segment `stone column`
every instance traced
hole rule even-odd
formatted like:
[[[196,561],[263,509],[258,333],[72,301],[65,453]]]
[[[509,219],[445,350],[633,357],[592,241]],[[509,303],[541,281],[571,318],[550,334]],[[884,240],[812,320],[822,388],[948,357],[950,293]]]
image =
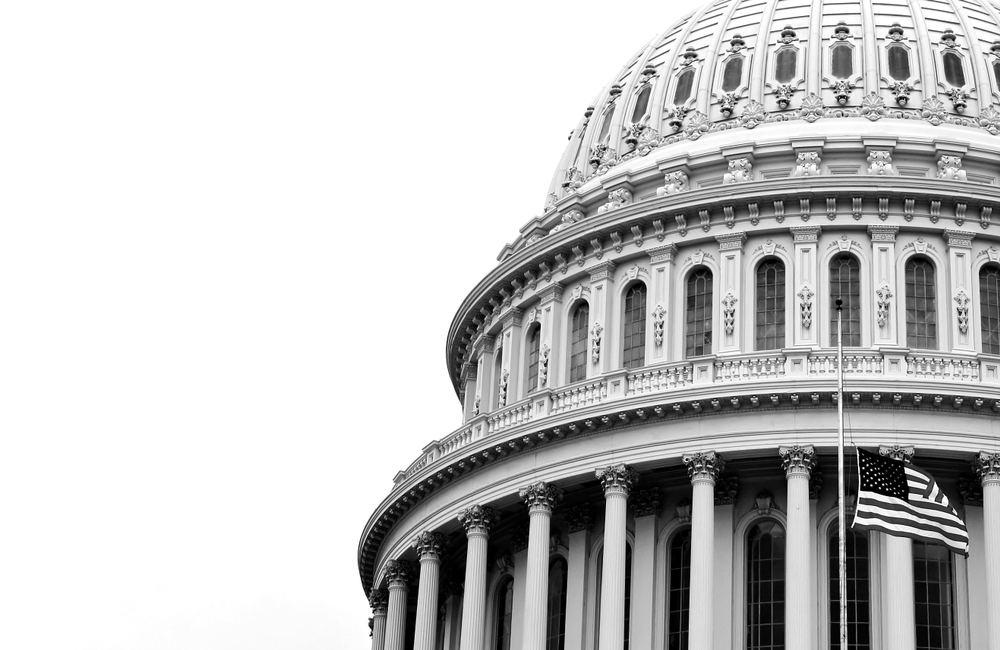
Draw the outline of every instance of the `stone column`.
[[[435,650],[436,639],[440,576],[440,556],[446,541],[443,534],[426,531],[417,536],[412,543],[417,552],[420,567],[419,574],[417,614],[414,639],[414,650]]]
[[[654,487],[634,492],[631,499],[635,518],[635,537],[632,573],[632,606],[630,640],[630,650],[652,650],[654,630],[655,577],[657,573],[656,551],[660,506],[660,493],[658,488]]]
[[[410,563],[400,560],[394,560],[387,563],[386,576],[389,591],[388,601],[384,650],[403,650],[405,645],[405,632],[407,616],[407,601],[408,587],[413,571]]]
[[[486,579],[487,569],[487,550],[489,531],[496,522],[497,518],[495,511],[487,506],[474,505],[458,514],[458,520],[465,528],[467,536],[467,552],[461,634],[461,650],[482,650],[485,628]]]
[[[601,482],[605,495],[604,545],[600,611],[600,625],[599,648],[603,650],[624,650],[624,616],[626,553],[626,511],[628,495],[638,478],[634,470],[627,465],[619,464],[596,470],[596,476]]]
[[[385,640],[386,626],[386,619],[388,603],[388,591],[381,589],[372,589],[370,594],[369,601],[373,614],[372,639],[372,650],[383,650]]]
[[[915,621],[912,541],[908,538],[884,535],[885,541],[884,565],[886,578],[884,619],[886,623],[884,650],[912,650],[915,646]],[[897,445],[892,447],[880,446],[880,454],[909,463],[914,451],[914,447],[901,447]]]
[[[689,650],[713,650],[713,564],[715,483],[724,468],[724,460],[713,451],[706,451],[683,456],[683,462],[687,465],[692,484],[692,523],[689,634]]]
[[[587,601],[586,577],[592,531],[594,524],[590,506],[586,503],[569,509],[565,515],[569,533],[567,570],[566,629],[565,648],[582,648],[584,644]]]
[[[812,631],[812,601],[810,590],[810,527],[809,480],[815,461],[814,446],[780,446],[779,450],[787,481],[787,541],[785,565],[786,643],[787,650],[807,650],[810,646]]]
[[[549,546],[552,508],[562,498],[562,490],[545,482],[538,482],[520,490],[519,495],[525,502],[529,510],[529,538],[525,592],[523,634],[520,650],[544,650],[546,638]]]
[[[986,570],[986,611],[991,614],[987,617],[987,630],[988,650],[1000,650],[1000,618],[997,614],[1000,610],[1000,453],[983,452],[979,453],[974,462],[974,467],[981,480],[983,489],[984,540],[984,554]]]

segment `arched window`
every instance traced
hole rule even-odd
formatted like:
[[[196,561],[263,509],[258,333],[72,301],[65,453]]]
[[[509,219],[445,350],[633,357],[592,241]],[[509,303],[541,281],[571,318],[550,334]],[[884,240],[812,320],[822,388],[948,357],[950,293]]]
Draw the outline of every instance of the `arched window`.
[[[587,373],[588,342],[589,326],[589,305],[583,301],[573,312],[572,323],[570,357],[570,383],[586,379]]]
[[[746,650],[762,650],[783,649],[785,645],[784,633],[785,609],[784,597],[785,589],[785,530],[778,521],[764,520],[751,527],[747,538],[746,559]]]
[[[842,313],[843,346],[861,346],[861,338],[860,266],[854,255],[840,254],[830,260],[830,317],[831,331],[830,336],[831,346],[837,346],[837,320],[836,301],[839,297],[843,302]]]
[[[836,78],[843,79],[850,78],[853,74],[853,49],[851,45],[843,42],[839,42],[832,46],[831,52],[832,76]]]
[[[785,343],[785,266],[780,260],[772,258],[764,261],[756,269],[756,320],[755,324],[756,342],[756,350],[780,349]]]
[[[980,303],[982,334],[982,352],[990,354],[1000,354],[1000,267],[991,264],[983,267],[979,272],[980,290]]]
[[[646,85],[640,92],[636,101],[631,120],[632,123],[639,123],[646,113],[651,92],[652,87],[650,85]]]
[[[565,650],[566,605],[568,569],[566,560],[558,556],[550,565],[548,581],[548,590],[547,609],[548,615],[546,641],[546,650]]]
[[[895,80],[904,81],[909,79],[911,75],[910,70],[909,52],[905,46],[897,45],[890,45],[887,50],[887,57],[890,76]]]
[[[734,56],[727,61],[724,67],[723,71],[722,90],[726,92],[730,92],[735,90],[740,87],[742,80],[743,64],[744,60],[742,56]]]
[[[795,76],[797,57],[797,49],[790,47],[786,47],[778,51],[775,58],[775,78],[780,83],[788,83],[792,81]]]
[[[512,646],[511,631],[513,608],[514,581],[509,576],[500,586],[498,592],[495,625],[495,637],[492,646],[493,650],[511,650]]]
[[[632,551],[631,544],[626,543],[625,556],[624,615],[624,643],[623,650],[629,650],[631,597],[632,571]],[[599,552],[597,567],[597,573],[598,577],[596,595],[595,639],[600,639],[600,613],[604,552],[603,547]]]
[[[946,547],[916,541],[912,543],[913,555],[914,585],[914,600],[916,627],[916,650],[950,650],[955,648],[953,577],[950,551]]]
[[[598,143],[604,143],[609,133],[615,111],[615,105],[612,105],[606,112],[602,124],[598,139]]]
[[[693,271],[689,274],[687,282],[686,323],[686,356],[690,357],[710,354],[712,350],[712,315],[713,293],[713,279],[711,271],[706,268],[702,267]]]
[[[942,59],[946,81],[954,87],[961,87],[965,85],[964,68],[961,57],[956,52],[948,51],[943,54]]]
[[[870,584],[869,580],[870,572],[868,540],[862,533],[846,528],[846,554],[848,646],[860,650],[868,650],[871,646]],[[835,521],[830,528],[828,536],[829,598],[829,646],[831,650],[837,650],[840,646],[839,555],[839,531]]]
[[[676,534],[671,541],[668,553],[668,650],[687,650],[688,644],[690,600],[691,558],[691,530],[687,529]]]
[[[626,293],[623,320],[623,330],[624,338],[622,359],[624,368],[635,368],[642,367],[645,363],[646,313],[646,288],[644,284],[638,283],[630,287]]]
[[[693,83],[695,74],[693,69],[687,69],[680,74],[677,79],[677,83],[674,94],[673,101],[674,105],[682,105],[689,99],[693,89]]]
[[[535,324],[532,328],[528,338],[527,363],[527,388],[526,393],[530,394],[538,389],[540,345],[540,326]]]
[[[936,303],[935,270],[933,265],[927,258],[915,257],[909,260],[905,267],[905,298],[907,346],[913,348],[936,349]]]

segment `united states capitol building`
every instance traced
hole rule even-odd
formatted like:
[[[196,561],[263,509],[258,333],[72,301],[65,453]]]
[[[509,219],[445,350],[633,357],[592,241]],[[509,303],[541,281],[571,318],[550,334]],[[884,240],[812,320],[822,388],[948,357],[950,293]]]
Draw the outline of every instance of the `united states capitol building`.
[[[855,445],[911,462],[932,473],[969,527],[969,557],[918,541],[854,531],[847,534],[850,648],[1000,650],[1000,6],[985,0],[717,0],[700,7],[641,48],[582,112],[547,190],[548,201],[459,306],[447,335],[446,361],[465,420],[456,431],[428,429],[426,446],[402,472],[361,533],[358,558],[361,582],[372,606],[372,650],[691,650],[826,649],[837,645],[837,298],[842,301],[849,492],[856,492]]]

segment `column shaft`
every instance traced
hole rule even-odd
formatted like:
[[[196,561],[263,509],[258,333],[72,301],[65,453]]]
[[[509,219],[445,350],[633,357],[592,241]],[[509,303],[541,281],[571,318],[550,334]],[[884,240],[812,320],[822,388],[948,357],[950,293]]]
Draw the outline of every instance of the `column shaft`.
[[[689,649],[694,650],[713,650],[713,555],[714,533],[714,480],[709,475],[693,478],[692,499],[690,605],[689,620]]]
[[[604,539],[599,648],[603,650],[622,650],[624,646],[624,617],[626,554],[626,517],[627,493],[619,490],[608,490],[606,494],[605,534]]]
[[[788,503],[785,591],[787,630],[786,642],[788,650],[807,650],[810,645],[812,630],[811,621],[812,617],[810,592],[810,556],[808,475],[796,473],[788,476],[787,483],[787,505]]]
[[[440,564],[440,560],[435,556],[424,555],[420,561],[417,613],[414,641],[414,650],[435,650],[437,627],[437,618]]]
[[[383,650],[385,640],[386,626],[386,612],[376,613],[373,618],[372,643],[372,650]]]
[[[468,542],[461,635],[461,650],[482,650],[485,630],[485,616],[487,549],[488,536],[485,532],[479,533],[469,532]]]
[[[386,626],[384,650],[404,650],[405,640],[406,614],[406,603],[408,590],[405,584],[389,584],[389,599]]]
[[[994,480],[983,481],[983,502],[986,579],[987,610],[990,614],[987,618],[987,628],[988,650],[1000,650],[1000,581],[1000,481]]]
[[[533,507],[530,513],[529,540],[525,596],[522,650],[544,650],[547,612],[548,565],[551,510]]]
[[[886,639],[885,650],[912,650],[915,646],[915,621],[912,542],[907,538],[885,535],[885,553],[884,557],[887,579],[885,605]]]

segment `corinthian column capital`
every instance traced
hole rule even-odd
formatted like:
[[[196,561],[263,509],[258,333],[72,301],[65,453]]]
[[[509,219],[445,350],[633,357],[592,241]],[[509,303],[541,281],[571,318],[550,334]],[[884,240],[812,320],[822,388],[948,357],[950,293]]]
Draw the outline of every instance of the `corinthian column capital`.
[[[388,605],[388,591],[384,589],[373,589],[370,591],[369,602],[371,608],[374,616],[386,616]]]
[[[440,533],[426,531],[419,534],[411,543],[412,547],[416,549],[419,560],[439,560],[442,551],[446,544],[446,539],[444,535]]]
[[[912,446],[901,446],[896,444],[891,446],[885,445],[879,446],[879,454],[882,456],[886,456],[894,460],[902,461],[909,464],[915,453],[915,448]]]
[[[724,459],[713,451],[706,451],[704,452],[697,452],[683,456],[682,461],[687,465],[690,479],[693,483],[705,481],[709,482],[714,485],[725,467]]]
[[[600,480],[606,496],[614,494],[621,494],[627,497],[631,490],[638,480],[638,476],[634,469],[624,464],[619,464],[602,468],[596,469],[596,477]]]
[[[1000,483],[1000,453],[994,453],[982,451],[974,458],[973,467],[977,475],[980,479],[983,485],[990,483]]]
[[[399,587],[404,588],[408,587],[410,581],[413,575],[413,567],[409,562],[402,560],[392,560],[386,564],[386,578],[389,588]]]
[[[551,513],[552,509],[557,502],[561,500],[563,494],[561,489],[555,486],[545,482],[538,482],[523,488],[519,492],[519,496],[529,508],[529,513],[540,512],[546,512]]]
[[[779,453],[782,459],[782,466],[786,473],[786,478],[799,477],[809,478],[816,463],[814,447],[811,445],[793,445],[789,446],[780,446]]]
[[[496,523],[499,517],[493,508],[487,506],[475,505],[460,512],[457,517],[460,523],[464,526],[467,536],[480,535],[487,535],[491,529]]]

